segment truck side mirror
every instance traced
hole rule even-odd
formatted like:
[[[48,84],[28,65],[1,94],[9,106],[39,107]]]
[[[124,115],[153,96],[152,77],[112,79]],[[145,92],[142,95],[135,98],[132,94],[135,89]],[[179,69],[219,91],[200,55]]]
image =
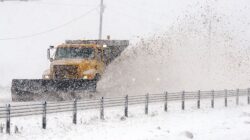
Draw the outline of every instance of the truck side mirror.
[[[47,50],[47,58],[51,63],[53,60],[52,56],[51,58],[51,53],[50,53],[52,48],[53,50],[54,48],[54,46],[50,46]]]

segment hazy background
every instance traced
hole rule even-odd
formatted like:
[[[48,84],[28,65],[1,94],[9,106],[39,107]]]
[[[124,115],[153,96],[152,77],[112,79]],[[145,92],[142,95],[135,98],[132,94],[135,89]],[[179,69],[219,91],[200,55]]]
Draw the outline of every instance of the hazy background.
[[[41,1],[29,2],[0,2],[0,39],[20,37],[34,34],[46,31],[45,33],[29,38],[25,38],[9,40],[0,40],[0,45],[1,49],[0,54],[0,85],[9,85],[12,78],[40,78],[43,71],[47,68],[49,63],[46,58],[46,50],[49,45],[56,45],[61,43],[66,39],[96,39],[98,35],[99,11],[98,7],[100,2],[99,0],[39,0]],[[139,35],[147,35],[151,32],[153,32],[168,28],[171,23],[178,15],[183,14],[181,9],[183,9],[189,4],[181,2],[181,3],[173,1],[166,2],[163,0],[158,2],[142,0],[135,1],[117,0],[104,0],[105,4],[104,27],[103,36],[110,35],[115,39],[131,39]],[[66,23],[84,14],[94,8],[98,8],[85,16],[76,20],[69,24],[53,31],[47,32],[49,30]]]
[[[107,73],[99,84],[99,89],[106,92],[121,92],[125,94],[129,91],[132,92],[161,92],[164,90],[179,90],[183,89],[192,90],[201,89],[247,87],[250,79],[249,59],[250,27],[250,1],[246,0],[161,0],[155,1],[151,0],[104,0],[105,5],[103,37],[110,34],[112,39],[127,39],[131,40],[131,45],[126,52],[107,69]],[[49,67],[49,63],[46,58],[46,50],[49,45],[56,45],[61,43],[67,39],[96,39],[98,35],[99,11],[98,7],[100,0],[41,0],[33,2],[0,2],[0,85],[5,86],[9,86],[12,78],[41,78],[42,72]]]

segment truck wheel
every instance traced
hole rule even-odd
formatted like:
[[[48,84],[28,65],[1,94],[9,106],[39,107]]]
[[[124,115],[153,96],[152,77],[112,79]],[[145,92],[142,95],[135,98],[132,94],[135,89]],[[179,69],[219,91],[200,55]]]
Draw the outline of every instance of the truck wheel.
[[[95,79],[94,77],[94,81],[99,81],[101,78],[100,74],[96,74]]]
[[[96,92],[97,84],[97,83],[100,79],[101,78],[100,74],[96,74],[95,79],[94,77],[93,82],[89,90],[91,92]]]

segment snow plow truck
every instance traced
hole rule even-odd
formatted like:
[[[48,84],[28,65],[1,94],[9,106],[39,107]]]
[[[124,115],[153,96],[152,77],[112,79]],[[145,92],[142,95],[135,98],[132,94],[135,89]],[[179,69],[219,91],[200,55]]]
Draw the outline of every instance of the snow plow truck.
[[[75,98],[79,95],[90,93],[96,94],[97,83],[100,79],[103,73],[104,73],[105,67],[121,54],[124,49],[129,45],[129,40],[112,40],[108,39],[106,40],[67,40],[62,44],[55,47],[51,45],[47,51],[47,56],[50,62],[50,68],[43,73],[42,79],[13,79],[11,87],[12,101],[26,101],[49,100],[66,100]]]

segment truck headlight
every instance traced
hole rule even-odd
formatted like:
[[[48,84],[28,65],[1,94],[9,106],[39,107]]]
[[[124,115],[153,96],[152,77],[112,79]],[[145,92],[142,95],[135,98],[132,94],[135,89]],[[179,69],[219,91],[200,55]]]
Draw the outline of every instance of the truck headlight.
[[[84,77],[83,75],[83,79],[88,79],[88,76],[85,75]]]
[[[45,75],[44,77],[45,79],[49,79],[51,78],[47,75]]]

